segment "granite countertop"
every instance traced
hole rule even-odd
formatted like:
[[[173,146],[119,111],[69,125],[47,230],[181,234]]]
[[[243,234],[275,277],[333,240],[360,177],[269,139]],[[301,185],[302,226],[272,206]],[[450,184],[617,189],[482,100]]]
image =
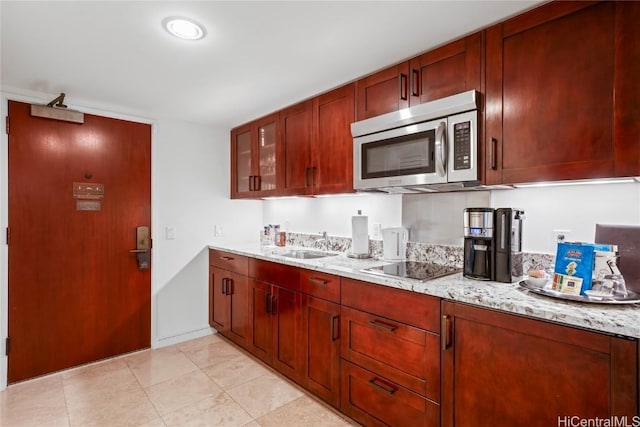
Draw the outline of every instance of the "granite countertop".
[[[372,259],[357,259],[349,258],[343,253],[329,257],[313,259],[301,259],[284,257],[280,254],[295,249],[311,249],[306,248],[263,246],[256,244],[226,244],[222,246],[211,245],[210,248],[238,254],[260,259],[323,272],[434,296],[449,300],[531,317],[592,330],[630,337],[640,338],[640,304],[618,305],[596,304],[565,301],[532,293],[516,284],[480,281],[465,278],[459,273],[424,282],[415,280],[387,277],[360,272],[361,269],[387,264],[383,261]]]

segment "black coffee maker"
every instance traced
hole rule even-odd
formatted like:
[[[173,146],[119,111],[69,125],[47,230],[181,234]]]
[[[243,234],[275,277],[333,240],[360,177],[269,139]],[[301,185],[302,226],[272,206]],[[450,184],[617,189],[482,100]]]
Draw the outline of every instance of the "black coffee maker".
[[[494,214],[495,210],[492,208],[464,208],[464,261],[463,276],[478,280],[494,280],[495,251],[493,227],[494,227]]]
[[[464,213],[464,263],[463,276],[478,280],[492,280],[506,283],[510,283],[523,279],[522,228],[522,222],[524,218],[524,210],[509,208],[465,208]]]
[[[495,259],[493,280],[500,282],[509,283],[515,282],[520,280],[524,277],[523,270],[522,233],[522,226],[524,218],[524,211],[519,209],[509,208],[499,208],[495,210],[494,234]]]

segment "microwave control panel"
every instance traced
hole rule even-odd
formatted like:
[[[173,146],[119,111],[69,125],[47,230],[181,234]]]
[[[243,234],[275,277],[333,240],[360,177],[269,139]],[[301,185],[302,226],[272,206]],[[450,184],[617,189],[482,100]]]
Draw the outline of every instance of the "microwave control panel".
[[[471,122],[469,121],[454,123],[454,132],[453,136],[454,152],[453,164],[454,170],[471,169]]]

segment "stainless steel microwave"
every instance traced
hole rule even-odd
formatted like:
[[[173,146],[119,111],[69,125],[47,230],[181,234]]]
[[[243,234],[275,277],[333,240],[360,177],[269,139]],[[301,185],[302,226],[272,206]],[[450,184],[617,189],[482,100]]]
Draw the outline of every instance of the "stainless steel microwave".
[[[412,193],[457,190],[479,186],[478,155],[478,92],[469,91],[354,123],[350,127],[354,138],[354,189],[362,191],[380,191],[394,193]]]

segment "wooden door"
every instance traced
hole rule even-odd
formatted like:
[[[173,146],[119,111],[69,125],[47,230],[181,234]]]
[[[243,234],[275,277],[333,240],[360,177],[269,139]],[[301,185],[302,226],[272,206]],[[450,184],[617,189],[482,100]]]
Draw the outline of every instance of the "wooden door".
[[[399,110],[409,106],[409,62],[405,62],[380,71],[361,79],[356,82],[357,102],[356,117],[358,121],[386,113]]]
[[[410,82],[409,86],[410,100],[410,105],[414,105],[453,95],[470,90],[482,91],[481,83],[482,33],[476,33],[467,37],[455,41],[410,60]]]
[[[256,163],[254,145],[255,133],[252,125],[248,125],[231,130],[231,198],[251,197],[251,192],[254,191],[256,171],[255,165]]]
[[[230,324],[228,333],[228,337],[239,345],[246,348],[248,344],[249,332],[249,323],[248,278],[244,275],[228,272],[228,287],[227,291],[229,300],[229,316]]]
[[[350,127],[355,118],[355,84],[351,83],[327,93],[313,99],[314,111],[313,133],[314,141],[312,154],[314,194],[329,194],[353,192],[353,140]]]
[[[609,419],[612,415],[632,417],[638,410],[638,393],[635,381],[637,373],[636,359],[637,341],[595,333],[456,303],[444,302],[442,311],[447,325],[443,330],[446,337],[445,348],[442,352],[442,426],[541,426],[558,425],[559,419],[571,416],[582,419]]]
[[[136,226],[151,226],[151,126],[147,125],[86,114],[84,125],[31,117],[29,104],[10,101],[9,106],[9,304],[9,335],[11,343],[8,359],[8,379],[10,383],[150,346],[150,269],[139,269],[135,254],[128,252],[136,247]],[[74,183],[104,186],[104,197],[100,199],[84,199],[74,195]]]
[[[314,297],[307,296],[304,306],[304,322],[305,328],[304,333],[307,338],[306,376],[307,388],[314,394],[338,409],[340,401],[340,305]]]
[[[249,344],[249,351],[269,365],[272,363],[273,348],[272,337],[272,314],[273,298],[271,285],[251,278],[250,283],[250,318],[251,324],[250,328],[251,334],[251,340]]]
[[[302,312],[302,294],[299,292],[275,286],[273,286],[274,296],[274,301],[272,310],[273,318],[273,367],[290,378],[298,382],[302,382],[304,371],[304,343],[303,339],[301,318]]]
[[[278,175],[278,165],[281,160],[278,156],[277,152],[279,143],[279,126],[278,124],[279,114],[275,113],[256,121],[256,142],[254,148],[256,155],[256,168],[257,176],[254,182],[254,192],[258,192],[251,197],[262,197],[276,194],[279,186]]]
[[[616,46],[619,34],[615,27],[626,20],[623,16],[615,16],[620,2],[605,2],[594,4],[579,2],[553,2],[487,30],[487,81],[486,86],[487,108],[487,184],[609,177],[615,175],[615,161],[618,150],[614,138],[614,106],[619,103],[615,74],[617,57]],[[638,45],[637,39],[624,44]],[[638,157],[636,148],[634,165]]]
[[[313,171],[311,163],[312,131],[312,101],[309,100],[288,108],[280,112],[281,145],[281,156],[282,162],[280,163],[282,180],[283,185],[278,193],[282,195],[293,194],[311,194],[313,189]]]
[[[210,266],[209,271],[209,310],[210,326],[214,328],[220,333],[225,336],[230,327],[229,310],[229,300],[227,296],[225,276],[226,271],[216,267]]]
[[[275,113],[234,129],[231,132],[231,198],[258,198],[274,194],[279,184],[277,174],[278,155],[277,151],[279,135],[278,126],[278,114]]]

